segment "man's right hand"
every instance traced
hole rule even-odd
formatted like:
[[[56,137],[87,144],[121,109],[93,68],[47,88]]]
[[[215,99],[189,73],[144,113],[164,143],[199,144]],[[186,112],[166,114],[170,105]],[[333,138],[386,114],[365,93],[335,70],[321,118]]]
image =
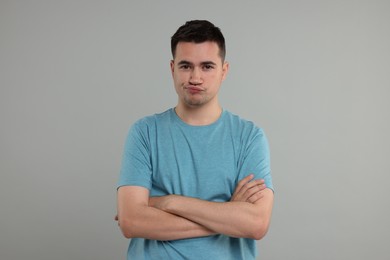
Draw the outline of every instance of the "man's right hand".
[[[240,180],[231,198],[230,202],[239,201],[244,202],[255,203],[255,202],[263,197],[262,192],[266,187],[266,186],[263,179],[253,180],[254,176],[255,175],[251,174]]]

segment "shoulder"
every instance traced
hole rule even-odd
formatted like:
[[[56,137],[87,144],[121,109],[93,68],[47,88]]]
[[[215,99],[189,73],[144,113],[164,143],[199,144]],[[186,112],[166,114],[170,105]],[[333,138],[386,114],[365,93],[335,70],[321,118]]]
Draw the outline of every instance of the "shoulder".
[[[162,122],[169,121],[169,116],[170,110],[160,113],[143,117],[134,122],[130,127],[127,135],[126,144],[131,145],[135,143],[138,144],[142,144],[147,148],[154,139],[155,139],[157,130],[159,125],[165,124]],[[166,125],[170,123],[165,123]]]
[[[224,113],[224,123],[228,125],[236,134],[248,136],[258,136],[256,135],[264,136],[264,130],[259,126],[254,123],[254,122],[241,117],[240,116],[230,112],[230,111],[225,110]]]
[[[169,122],[171,116],[172,110],[173,109],[169,109],[163,112],[150,115],[143,117],[134,122],[131,128],[133,129],[142,130],[152,129],[156,127],[156,125],[163,124]]]

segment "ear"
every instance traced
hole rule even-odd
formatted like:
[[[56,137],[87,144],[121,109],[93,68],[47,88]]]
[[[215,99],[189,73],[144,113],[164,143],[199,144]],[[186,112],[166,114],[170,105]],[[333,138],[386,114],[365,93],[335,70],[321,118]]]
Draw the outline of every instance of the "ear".
[[[174,70],[174,60],[171,60],[170,63],[170,67],[172,76],[173,76]]]
[[[226,61],[225,61],[222,68],[222,80],[226,80],[225,79],[229,70],[229,63]]]

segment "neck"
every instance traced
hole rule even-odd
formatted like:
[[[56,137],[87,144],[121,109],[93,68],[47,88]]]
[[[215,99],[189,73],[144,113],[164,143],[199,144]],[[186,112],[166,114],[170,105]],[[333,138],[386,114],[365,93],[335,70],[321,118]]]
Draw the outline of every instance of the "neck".
[[[195,107],[186,106],[180,103],[175,107],[176,114],[185,122],[190,125],[198,126],[207,125],[211,124],[218,120],[221,115],[222,111],[222,109],[219,103],[210,107],[206,105],[198,107],[194,106]]]

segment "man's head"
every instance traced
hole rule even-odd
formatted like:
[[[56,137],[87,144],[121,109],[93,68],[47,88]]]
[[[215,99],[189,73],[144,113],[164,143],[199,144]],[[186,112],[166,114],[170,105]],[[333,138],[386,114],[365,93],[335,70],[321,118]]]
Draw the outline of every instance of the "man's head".
[[[177,44],[180,42],[186,42],[201,43],[209,41],[214,42],[218,45],[219,49],[219,54],[221,58],[222,62],[224,62],[226,53],[225,42],[224,37],[219,28],[215,26],[211,22],[204,20],[194,20],[187,22],[178,29],[171,39],[171,49],[173,58],[175,58]]]

